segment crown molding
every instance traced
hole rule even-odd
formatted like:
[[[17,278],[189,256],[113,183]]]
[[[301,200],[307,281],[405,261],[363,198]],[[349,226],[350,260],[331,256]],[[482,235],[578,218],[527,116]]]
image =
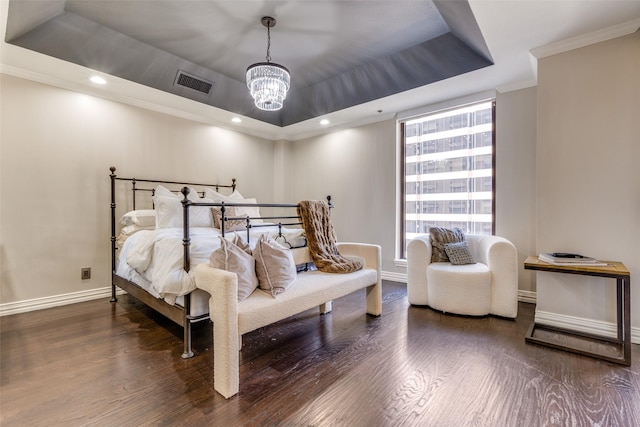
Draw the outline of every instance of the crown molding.
[[[537,86],[537,81],[534,79],[526,80],[503,85],[496,87],[496,91],[499,93],[505,93],[519,90]]]
[[[590,45],[620,37],[634,33],[640,29],[640,18],[630,21],[578,36],[552,43],[539,47],[530,50],[531,55],[538,59],[565,52]]]

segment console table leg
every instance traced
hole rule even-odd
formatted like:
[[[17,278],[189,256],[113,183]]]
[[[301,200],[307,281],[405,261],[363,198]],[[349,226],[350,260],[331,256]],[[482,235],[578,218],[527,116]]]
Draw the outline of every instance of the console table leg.
[[[619,324],[623,324],[622,338],[623,342],[623,357],[628,367],[631,363],[631,336],[630,313],[630,276],[625,277],[617,280],[623,282],[621,286],[624,297],[622,302],[623,304],[623,319],[619,319]]]

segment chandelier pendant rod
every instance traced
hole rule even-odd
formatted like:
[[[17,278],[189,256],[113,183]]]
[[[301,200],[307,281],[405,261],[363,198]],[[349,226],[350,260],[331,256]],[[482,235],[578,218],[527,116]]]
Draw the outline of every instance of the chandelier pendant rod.
[[[271,40],[270,37],[270,32],[271,20],[268,20],[267,23],[267,35],[268,33],[267,40],[267,49],[266,60],[267,62],[271,62],[270,51]]]

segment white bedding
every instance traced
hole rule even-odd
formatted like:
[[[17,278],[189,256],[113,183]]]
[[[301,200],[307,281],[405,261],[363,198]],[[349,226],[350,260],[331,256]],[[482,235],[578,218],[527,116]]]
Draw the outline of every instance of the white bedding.
[[[195,266],[204,262],[208,262],[211,253],[220,246],[220,230],[208,227],[190,228],[190,260],[191,270],[188,274],[184,269],[183,252],[183,228],[168,228],[152,230],[142,230],[135,233],[126,239],[120,251],[116,274],[139,285],[153,296],[164,299],[171,305],[175,304],[177,297],[184,295],[196,289],[195,282]],[[294,246],[300,246],[304,242],[303,229],[288,229],[282,228],[282,234],[287,242]],[[261,234],[267,233],[275,238],[278,234],[278,225],[251,229],[249,246],[254,247]],[[234,232],[226,232],[225,237],[229,239],[233,238]],[[246,241],[246,231],[237,232]],[[283,243],[282,237],[277,240]]]

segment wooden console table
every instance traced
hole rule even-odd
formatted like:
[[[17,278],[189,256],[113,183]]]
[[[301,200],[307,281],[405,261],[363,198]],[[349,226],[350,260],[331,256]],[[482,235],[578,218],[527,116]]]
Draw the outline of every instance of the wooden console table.
[[[606,261],[607,266],[588,266],[584,265],[570,266],[560,266],[540,261],[537,256],[529,256],[524,263],[524,269],[561,273],[603,277],[608,278],[615,278],[617,283],[616,307],[617,333],[617,339],[560,328],[547,325],[537,324],[534,319],[525,338],[526,342],[530,342],[593,357],[628,366],[631,365],[630,303],[630,271],[620,262]],[[582,337],[594,343],[604,343],[615,348],[617,354],[613,355],[605,352],[584,348],[568,343],[566,339],[562,341],[562,337]]]

